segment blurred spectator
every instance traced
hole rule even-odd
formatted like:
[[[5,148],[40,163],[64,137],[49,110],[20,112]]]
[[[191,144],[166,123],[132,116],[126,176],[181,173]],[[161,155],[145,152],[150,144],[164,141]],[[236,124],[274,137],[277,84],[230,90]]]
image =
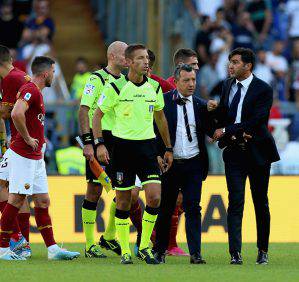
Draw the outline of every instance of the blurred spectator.
[[[18,54],[18,50],[16,49],[10,49],[10,51],[13,61],[13,66],[25,72],[27,72],[27,62],[26,60],[18,59],[19,58]]]
[[[273,75],[270,67],[266,63],[266,51],[262,49],[257,52],[257,62],[254,71],[254,73],[257,77],[261,79],[270,85],[272,85],[273,79]]]
[[[23,43],[25,43],[32,42],[36,37],[36,33],[37,33],[42,37],[48,39],[50,42],[52,39],[55,31],[55,27],[54,22],[50,16],[50,12],[49,1],[47,0],[37,0],[33,2],[33,7],[35,14],[35,15],[25,23],[25,28],[23,32],[22,39]]]
[[[298,110],[299,108],[299,40],[297,40],[294,42],[293,49],[293,56],[291,65],[289,73],[290,77],[290,89],[293,95],[293,99],[296,103]]]
[[[254,38],[254,33],[255,29],[253,24],[250,18],[250,14],[247,12],[242,12],[238,15],[237,19],[237,23],[233,24],[232,25],[232,33],[234,37],[234,49],[240,47],[248,48],[252,49],[254,48],[253,44]]]
[[[288,0],[286,4],[286,12],[289,18],[289,36],[292,40],[293,39],[299,38],[299,1],[297,0]]]
[[[273,46],[273,50],[266,53],[266,63],[271,69],[275,76],[274,84],[273,86],[274,90],[274,94],[278,99],[282,101],[286,100],[286,78],[288,70],[288,63],[286,59],[282,54],[284,49],[284,42],[280,40],[276,40],[278,41],[275,41]]]
[[[210,52],[215,53],[216,51],[219,55],[218,60],[216,66],[217,71],[219,75],[220,79],[224,79],[227,77],[228,67],[227,69],[228,61],[228,56],[233,44],[233,39],[232,35],[229,30],[226,29],[222,27],[218,31],[214,33],[214,38],[212,41],[210,48]]]
[[[258,34],[257,38],[260,45],[262,47],[269,34],[269,32],[271,25],[272,19],[271,8],[271,4],[270,0],[253,0],[247,4],[247,10],[249,13],[252,21],[255,28],[255,30]]]
[[[57,150],[56,151],[55,153],[56,157],[56,162],[58,170],[58,173],[62,175],[84,175],[85,173],[85,159],[83,155],[82,150],[77,143],[74,137],[70,137],[70,147],[65,148]]]
[[[222,7],[221,7],[217,9],[216,15],[216,19],[213,24],[214,28],[215,29],[224,28],[228,30],[232,29],[230,24],[225,18],[224,8]]]
[[[235,23],[238,15],[242,9],[242,7],[239,0],[224,0],[224,7],[223,5],[226,20],[231,24],[231,25]]]
[[[212,52],[210,56],[208,57],[210,58],[208,63],[203,66],[200,70],[200,81],[196,83],[200,83],[200,92],[202,97],[209,97],[212,89],[215,87],[220,80],[220,76],[217,70],[216,65],[218,61],[219,56],[219,52]]]
[[[22,22],[26,21],[30,14],[32,10],[32,4],[33,0],[14,0],[13,3],[14,13],[17,18]]]
[[[23,25],[13,14],[13,5],[12,7],[11,1],[5,0],[1,6],[0,7],[0,44],[1,44],[8,47],[9,48],[16,48],[21,37],[23,29]]]
[[[224,5],[224,0],[194,0],[196,6],[197,12],[200,16],[207,15],[211,20],[215,20],[216,19],[216,15],[217,9]]]
[[[201,21],[201,26],[196,36],[195,41],[195,49],[198,54],[199,64],[200,67],[206,63],[208,61],[210,44],[211,44],[211,39],[212,23],[209,17],[210,16],[202,16]]]
[[[72,99],[78,101],[80,100],[86,83],[91,73],[88,70],[88,63],[86,59],[87,58],[79,57],[76,61],[76,72],[73,78],[73,79],[70,90]]]

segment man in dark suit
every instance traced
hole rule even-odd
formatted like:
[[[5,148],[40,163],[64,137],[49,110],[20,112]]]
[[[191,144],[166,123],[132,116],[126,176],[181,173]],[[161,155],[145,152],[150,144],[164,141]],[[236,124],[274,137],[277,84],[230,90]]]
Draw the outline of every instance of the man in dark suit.
[[[223,84],[220,102],[216,112],[217,129],[214,134],[214,140],[219,140],[219,147],[224,148],[223,155],[223,159],[225,163],[225,171],[227,184],[229,195],[228,213],[227,218],[229,241],[229,249],[231,256],[231,264],[242,264],[241,249],[242,239],[241,232],[246,178],[249,177],[251,192],[255,210],[257,230],[257,243],[258,251],[257,264],[268,264],[268,250],[270,227],[270,215],[268,203],[268,187],[271,163],[279,160],[279,155],[273,138],[268,130],[268,121],[273,99],[273,93],[272,89],[268,84],[254,76],[252,73],[255,61],[255,56],[252,50],[244,48],[237,48],[230,53],[229,58],[229,71],[231,78],[227,79]]]
[[[193,68],[185,64],[179,64],[176,69],[174,76],[177,89],[164,94],[164,99],[165,103],[164,112],[168,123],[171,141],[173,148],[174,161],[172,167],[168,170],[164,165],[162,158],[159,158],[159,163],[162,170],[162,189],[160,210],[156,225],[156,241],[154,249],[157,258],[161,263],[165,263],[165,252],[168,246],[171,217],[175,208],[179,189],[181,189],[183,196],[183,207],[185,212],[186,222],[186,230],[188,246],[191,257],[190,263],[202,264],[206,262],[201,258],[201,209],[200,205],[202,181],[205,180],[208,172],[208,159],[207,150],[205,144],[205,135],[208,130],[208,110],[212,110],[216,105],[213,100],[207,103],[203,100],[193,96],[196,83],[196,74]],[[159,146],[159,155],[163,157],[166,148]],[[158,135],[158,144],[163,144],[160,137]],[[214,130],[210,130],[211,137]]]

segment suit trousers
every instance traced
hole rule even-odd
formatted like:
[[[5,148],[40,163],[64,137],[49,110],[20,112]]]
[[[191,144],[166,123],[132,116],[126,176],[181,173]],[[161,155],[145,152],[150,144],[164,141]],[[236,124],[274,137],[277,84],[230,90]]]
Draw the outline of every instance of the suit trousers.
[[[259,250],[268,251],[269,238],[270,232],[270,214],[268,200],[268,188],[271,164],[257,165],[253,163],[250,157],[250,153],[246,147],[241,147],[236,145],[224,149],[223,158],[225,165],[225,171],[226,179],[229,195],[229,200],[227,214],[227,219],[229,243],[229,253],[241,252],[242,238],[242,222],[244,206],[245,186],[247,177],[249,178],[251,193],[255,211],[257,234],[257,246]]]
[[[162,186],[160,212],[157,219],[156,226],[156,241],[154,249],[159,252],[164,253],[167,249],[169,241],[169,236],[171,224],[171,218],[175,208],[179,190],[181,189],[183,196],[183,205],[186,221],[185,225],[188,247],[191,255],[201,252],[201,209],[200,205],[202,182],[202,165],[199,156],[193,158],[184,160],[174,160],[173,165],[167,173],[163,174],[161,178],[162,182]]]

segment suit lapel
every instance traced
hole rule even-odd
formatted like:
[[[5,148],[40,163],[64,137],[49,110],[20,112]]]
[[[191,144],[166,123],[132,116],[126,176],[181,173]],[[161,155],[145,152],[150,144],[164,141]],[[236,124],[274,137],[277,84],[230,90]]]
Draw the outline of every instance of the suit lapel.
[[[176,89],[175,89],[172,94],[172,104],[171,102],[172,111],[171,109],[173,124],[175,125],[175,129],[176,131],[177,119],[177,105],[176,98],[177,100],[179,95],[178,93]]]
[[[196,126],[196,131],[199,132],[200,130],[200,128],[199,128],[201,124],[200,113],[200,107],[198,103],[194,97],[195,96],[192,96],[193,104],[194,115]]]
[[[229,98],[230,92],[232,85],[235,80],[234,78],[230,79],[228,82],[228,86],[225,93],[224,103],[226,107],[227,106],[228,107],[229,102]]]

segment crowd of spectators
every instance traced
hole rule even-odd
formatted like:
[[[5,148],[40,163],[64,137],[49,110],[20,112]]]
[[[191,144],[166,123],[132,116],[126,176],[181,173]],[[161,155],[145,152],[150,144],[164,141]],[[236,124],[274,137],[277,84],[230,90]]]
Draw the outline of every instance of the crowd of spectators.
[[[251,48],[258,54],[254,74],[271,85],[274,90],[274,101],[271,113],[271,118],[281,119],[286,118],[290,120],[290,125],[283,127],[271,126],[272,133],[278,137],[284,136],[277,128],[288,130],[287,138],[285,138],[281,150],[286,149],[289,140],[294,142],[292,146],[296,145],[299,140],[299,1],[293,0],[183,0],[185,8],[188,12],[197,30],[193,40],[193,46],[183,46],[193,48],[198,54],[199,66],[198,81],[201,96],[207,99],[212,98],[217,100],[222,81],[227,77],[227,58],[230,51],[237,47],[246,47]],[[14,65],[30,74],[30,63],[35,56],[46,55],[56,58],[52,44],[52,40],[55,35],[55,25],[50,13],[50,0],[0,0],[0,43],[9,47],[15,60]],[[74,107],[78,106],[86,80],[92,70],[84,57],[78,57],[74,70],[74,77],[69,89],[70,95],[68,99]],[[47,114],[48,120],[47,130],[50,146],[55,149],[60,147],[62,139],[56,135],[57,123],[55,117],[57,113],[54,107],[49,106]],[[57,103],[60,99],[57,89],[63,76],[58,63],[57,62],[56,77],[52,89],[46,89],[45,102],[49,105]],[[68,115],[64,114],[70,122],[68,126],[73,129],[72,134],[78,132],[78,123],[74,114]]]

